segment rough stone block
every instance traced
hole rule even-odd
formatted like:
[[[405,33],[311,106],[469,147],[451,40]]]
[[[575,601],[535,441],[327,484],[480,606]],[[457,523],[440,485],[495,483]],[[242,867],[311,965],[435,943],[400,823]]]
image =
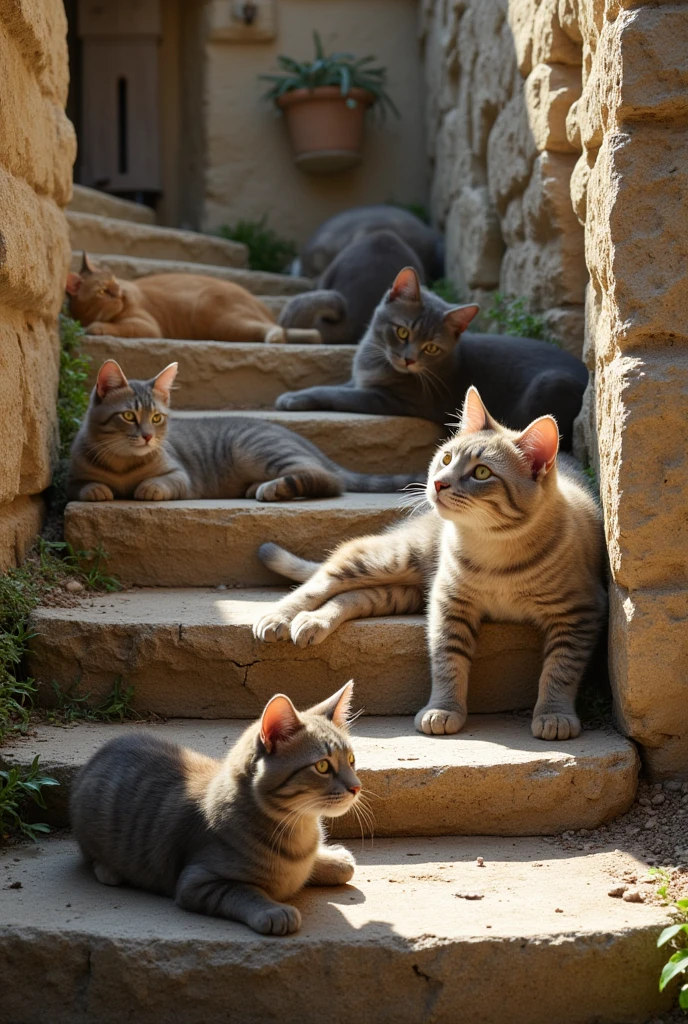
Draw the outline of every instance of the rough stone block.
[[[590,177],[598,151],[585,150],[577,161],[571,173],[570,183],[571,201],[572,207],[580,225],[585,225],[587,214],[587,192]]]
[[[546,150],[567,153],[572,152],[574,148],[568,138],[566,127],[567,114],[571,105],[581,96],[580,68],[559,65],[540,64],[534,67],[527,79],[524,88],[530,128],[537,148],[541,152]]]
[[[541,0],[509,0],[508,7],[508,19],[513,38],[516,60],[521,74],[524,78],[529,74],[533,66],[532,56],[534,27],[536,13]]]
[[[579,7],[581,2],[585,3],[585,0],[558,0],[558,17],[559,23],[563,31],[573,42],[582,44],[583,39],[580,24],[580,20]]]
[[[42,91],[53,99],[64,109],[67,100],[69,77],[66,33],[67,21],[63,3],[59,0],[0,0],[0,22],[12,35],[21,49],[26,64],[38,78]]]
[[[533,22],[532,64],[548,63],[580,67],[582,60],[582,44],[574,39],[564,30],[559,18],[559,0],[540,0]]]
[[[0,461],[0,504],[10,502],[19,491],[23,443],[22,414],[23,410],[22,393],[22,356],[20,342],[24,326],[22,314],[9,310],[2,310],[0,317],[0,428],[2,439],[2,457]]]
[[[74,184],[72,196],[68,206],[71,211],[92,214],[146,224],[156,224],[156,215],[153,209],[141,203],[125,200],[85,186]]]
[[[640,744],[643,763],[653,778],[688,777],[688,589],[684,587],[664,590],[628,590],[613,584],[610,590],[610,637],[609,641],[610,671],[617,720],[624,733]]]
[[[488,188],[464,188],[452,207],[448,223],[458,225],[453,233],[459,241],[458,260],[454,259],[452,237],[447,236],[447,250],[449,271],[458,261],[464,279],[470,288],[493,288],[498,285],[501,260],[504,248],[498,216],[490,197]]]
[[[598,356],[596,372],[597,425],[599,438],[601,471],[601,490],[612,576],[618,584],[628,589],[688,586],[688,518],[686,514],[686,494],[688,490],[688,353],[674,350],[667,352],[643,351],[630,356],[619,355],[606,365]]]
[[[563,348],[580,359],[583,349],[585,313],[583,304],[566,307],[550,309],[544,313],[545,323],[549,332],[559,341]]]
[[[510,200],[522,193],[527,185],[537,153],[537,149],[528,120],[528,115],[523,92],[519,91],[509,102],[498,115],[489,137],[487,154],[488,182],[491,196],[501,216],[503,215]]]
[[[49,486],[56,457],[59,438],[55,412],[57,399],[60,356],[59,338],[57,328],[37,317],[26,316],[26,330],[22,333],[20,345],[22,356],[22,407],[23,445],[19,491],[23,494],[35,494]]]
[[[19,496],[12,501],[0,506],[0,573],[21,563],[28,553],[42,525],[44,513],[44,505],[40,496]]]
[[[523,209],[523,201],[522,197],[517,197],[509,203],[501,220],[501,231],[506,246],[513,246],[525,240],[525,227]]]
[[[572,208],[570,185],[571,177],[576,161],[575,156],[557,153],[543,152],[535,160],[531,178],[523,197],[523,209],[526,238],[536,241],[560,240],[569,257],[579,259],[584,271],[584,234]]]
[[[513,295],[527,297],[534,309],[544,310],[555,307],[582,303],[585,286],[585,274],[580,272],[579,261],[570,262],[560,239],[544,243],[527,240],[506,250],[500,273],[500,291]]]

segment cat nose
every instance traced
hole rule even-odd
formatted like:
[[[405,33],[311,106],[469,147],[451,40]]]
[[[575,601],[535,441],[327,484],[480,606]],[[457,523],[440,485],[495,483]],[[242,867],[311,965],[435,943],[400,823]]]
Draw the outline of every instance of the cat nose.
[[[406,357],[405,360],[405,365],[408,366],[415,364],[416,360],[415,359]]]
[[[153,435],[152,433],[145,433],[141,435],[146,443],[147,443],[152,439]]]
[[[434,483],[435,489],[438,494],[442,489],[447,489],[450,485],[443,481],[435,479]]]
[[[361,789],[361,785],[359,784],[357,785],[353,785],[349,787],[349,792],[350,792],[355,796],[359,793]]]

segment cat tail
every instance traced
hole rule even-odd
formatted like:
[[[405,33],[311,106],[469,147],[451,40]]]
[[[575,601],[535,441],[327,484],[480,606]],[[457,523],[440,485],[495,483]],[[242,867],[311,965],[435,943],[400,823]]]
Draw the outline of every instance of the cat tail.
[[[359,473],[347,470],[342,467],[337,467],[337,471],[346,491],[356,493],[388,493],[402,490],[409,485],[415,483],[425,483],[427,476],[427,471],[420,471],[410,474],[369,474]]]
[[[258,551],[258,558],[271,570],[294,581],[303,582],[309,579],[320,567],[321,563],[307,560],[295,555],[275,543],[269,542],[261,545]]]
[[[357,339],[351,338],[351,331],[348,321],[348,309],[345,297],[335,290],[317,290],[298,294],[289,300],[280,314],[279,325],[287,329],[316,329],[320,334],[325,344],[341,343],[355,343]]]

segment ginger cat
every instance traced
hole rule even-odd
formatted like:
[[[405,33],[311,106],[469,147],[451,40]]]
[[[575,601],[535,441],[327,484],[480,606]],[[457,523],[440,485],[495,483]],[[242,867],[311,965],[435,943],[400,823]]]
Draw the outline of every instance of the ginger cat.
[[[94,265],[84,251],[81,273],[69,272],[66,285],[71,315],[82,323],[87,334],[123,337],[160,337],[185,340],[214,340],[231,342],[300,343],[320,343],[322,339],[318,330],[282,328],[266,306],[240,285],[208,276],[187,274],[158,274],[132,281],[119,281],[108,268]]]

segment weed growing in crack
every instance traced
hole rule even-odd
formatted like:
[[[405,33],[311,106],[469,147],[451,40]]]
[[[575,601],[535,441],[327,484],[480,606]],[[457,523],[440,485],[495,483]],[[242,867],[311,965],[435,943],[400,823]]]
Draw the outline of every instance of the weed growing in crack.
[[[48,824],[28,822],[24,817],[27,805],[33,802],[45,810],[46,804],[42,792],[43,787],[58,786],[59,782],[54,778],[40,774],[39,757],[35,756],[29,768],[10,767],[0,771],[0,841],[8,839],[12,833],[19,833],[35,841],[39,834],[50,832]]]
[[[676,922],[663,930],[657,941],[657,946],[661,947],[670,943],[675,950],[663,968],[660,976],[659,987],[661,993],[674,978],[688,974],[688,899],[679,899],[672,904],[677,918]],[[688,980],[682,984],[678,994],[679,1005],[684,1011],[688,1011]],[[669,878],[664,886],[664,895],[666,896]],[[661,868],[657,873],[661,874]],[[661,887],[658,891],[662,893]]]
[[[134,686],[123,687],[121,679],[119,676],[115,681],[112,692],[100,703],[94,705],[91,701],[91,693],[80,693],[77,682],[64,692],[56,682],[52,684],[58,706],[47,711],[47,720],[54,725],[68,725],[78,721],[117,722],[121,723],[126,719],[142,717],[131,706],[134,696]]]

